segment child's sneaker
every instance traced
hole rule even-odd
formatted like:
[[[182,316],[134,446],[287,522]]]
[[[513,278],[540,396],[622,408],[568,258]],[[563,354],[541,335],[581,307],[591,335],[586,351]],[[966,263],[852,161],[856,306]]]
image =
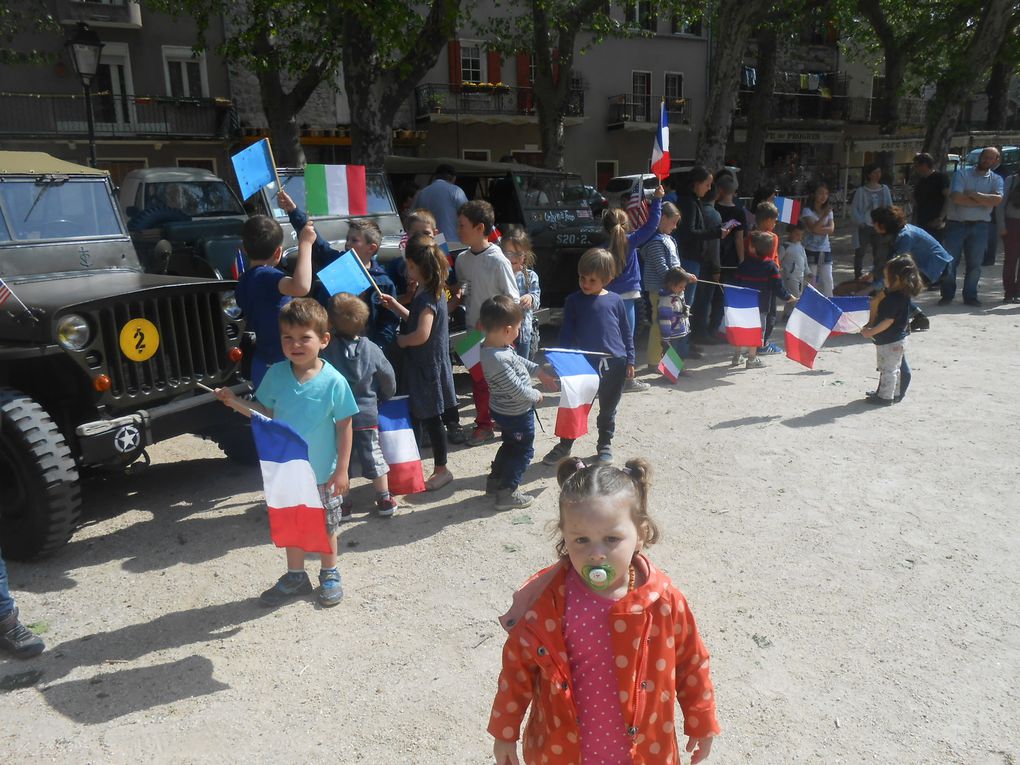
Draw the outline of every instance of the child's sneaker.
[[[298,596],[309,594],[314,590],[306,572],[288,572],[278,580],[274,586],[259,595],[259,602],[266,607],[276,607]]]
[[[757,357],[752,358],[748,358],[745,365],[745,369],[761,368],[765,366],[761,358]]]
[[[648,383],[632,378],[626,378],[624,386],[624,392],[640,392],[648,390],[650,386]]]
[[[341,502],[340,517],[340,522],[342,523],[347,522],[353,519],[353,503],[350,499],[345,499]]]
[[[466,442],[468,446],[476,446],[495,440],[496,437],[494,431],[490,429],[480,427],[476,427],[471,436]]]
[[[555,445],[542,459],[542,464],[549,466],[555,466],[564,458],[570,455],[571,447],[561,442]]]
[[[597,447],[597,462],[601,465],[611,465],[613,461],[613,453],[610,445],[602,445]]]
[[[447,435],[448,443],[458,445],[465,443],[466,437],[463,427],[459,423],[447,425]]]
[[[398,505],[395,499],[388,497],[384,499],[377,499],[376,502],[377,514],[381,517],[392,517]]]
[[[329,607],[337,605],[343,597],[340,572],[335,568],[321,570],[319,574],[320,589],[318,595],[318,602],[324,607]]]
[[[45,648],[43,640],[28,629],[19,621],[18,609],[16,609],[0,620],[0,648],[19,659],[31,658],[41,653]]]
[[[495,505],[495,509],[499,511],[525,508],[530,506],[535,501],[533,497],[520,491],[519,487],[518,489],[502,489],[499,491]]]
[[[741,352],[737,352],[732,355],[730,362],[730,366],[735,367],[739,365],[745,361],[745,356]]]

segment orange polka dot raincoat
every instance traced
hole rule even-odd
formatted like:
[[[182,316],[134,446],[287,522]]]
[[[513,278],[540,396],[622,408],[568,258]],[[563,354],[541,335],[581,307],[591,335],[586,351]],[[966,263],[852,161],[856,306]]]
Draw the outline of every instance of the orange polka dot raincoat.
[[[674,721],[677,699],[683,712],[685,734],[695,737],[711,736],[721,732],[716,718],[714,691],[709,675],[709,658],[686,600],[665,574],[656,569],[643,555],[637,555],[634,562],[642,584],[618,601],[610,612],[610,630],[616,660],[619,697],[631,744],[633,765],[677,765],[680,761]],[[515,595],[511,611],[500,620],[509,633],[503,652],[503,665],[487,729],[497,740],[518,741],[526,708],[532,707],[523,738],[523,754],[526,765],[581,765],[579,730],[572,694],[570,668],[563,632],[568,559],[536,573]]]

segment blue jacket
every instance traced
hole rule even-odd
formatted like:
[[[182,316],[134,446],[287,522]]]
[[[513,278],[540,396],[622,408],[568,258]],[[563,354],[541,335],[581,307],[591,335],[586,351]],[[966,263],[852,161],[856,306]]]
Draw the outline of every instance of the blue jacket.
[[[395,314],[381,306],[378,293],[373,289],[368,292],[368,297],[362,296],[369,308],[370,314],[366,332],[366,336],[381,348],[386,349],[395,339],[399,325],[399,319]],[[312,249],[313,278],[321,270],[333,262],[343,253],[335,249],[318,233]],[[374,257],[367,270],[382,292],[392,296],[397,294],[394,283]],[[295,231],[299,231],[307,224],[308,216],[299,207],[289,214],[290,221]],[[313,284],[312,295],[327,308],[331,297],[320,282]]]
[[[911,254],[920,271],[930,283],[936,283],[952,260],[951,256],[940,243],[924,230],[911,224],[906,224],[896,237],[892,249],[892,255]],[[883,275],[875,273],[876,280],[881,280]]]
[[[657,231],[662,212],[662,199],[653,198],[650,205],[648,219],[642,227],[627,235],[628,257],[624,271],[613,279],[606,287],[607,290],[619,294],[636,291],[641,291],[642,287],[641,269],[637,249],[647,242]]]

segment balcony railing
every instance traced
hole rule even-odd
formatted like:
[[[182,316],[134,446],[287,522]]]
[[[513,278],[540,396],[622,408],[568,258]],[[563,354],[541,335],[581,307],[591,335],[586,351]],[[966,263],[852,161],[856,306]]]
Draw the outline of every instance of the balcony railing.
[[[134,0],[73,0],[56,0],[57,16],[61,23],[85,22],[94,27],[137,29],[143,27],[139,3]]]
[[[92,96],[95,119],[95,136],[102,138],[226,138],[236,132],[236,117],[230,102],[223,99],[203,99],[131,96],[100,93]],[[83,138],[88,136],[86,106],[83,95],[9,93],[0,95],[0,136]]]
[[[824,120],[877,125],[886,121],[882,99],[855,97],[835,94],[825,95],[815,92],[784,93],[778,92],[772,95],[770,102],[772,120]],[[927,104],[923,99],[905,98],[899,100],[899,123],[904,126],[918,127],[925,125]],[[738,119],[754,119],[751,109],[754,92],[746,89],[739,92],[736,115]]]
[[[609,97],[609,106],[607,122],[611,126],[620,126],[624,123],[657,123],[659,118],[659,105],[663,99],[660,95],[647,95],[621,94]],[[667,98],[666,103],[669,126],[689,126],[691,122],[692,106],[690,98]]]
[[[418,86],[415,91],[416,117],[420,119],[433,115],[487,115],[495,117],[532,117],[536,115],[533,89],[529,87],[514,87],[500,84],[478,83],[457,84],[426,84]],[[570,90],[565,116],[578,118],[584,116],[584,93],[580,90]]]

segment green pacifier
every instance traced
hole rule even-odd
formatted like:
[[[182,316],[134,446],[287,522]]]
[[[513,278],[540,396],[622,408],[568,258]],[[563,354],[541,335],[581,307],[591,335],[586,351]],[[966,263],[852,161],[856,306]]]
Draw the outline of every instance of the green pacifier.
[[[602,590],[606,588],[615,580],[616,576],[614,568],[609,565],[599,565],[597,566],[585,566],[582,571],[584,578],[593,589]]]

